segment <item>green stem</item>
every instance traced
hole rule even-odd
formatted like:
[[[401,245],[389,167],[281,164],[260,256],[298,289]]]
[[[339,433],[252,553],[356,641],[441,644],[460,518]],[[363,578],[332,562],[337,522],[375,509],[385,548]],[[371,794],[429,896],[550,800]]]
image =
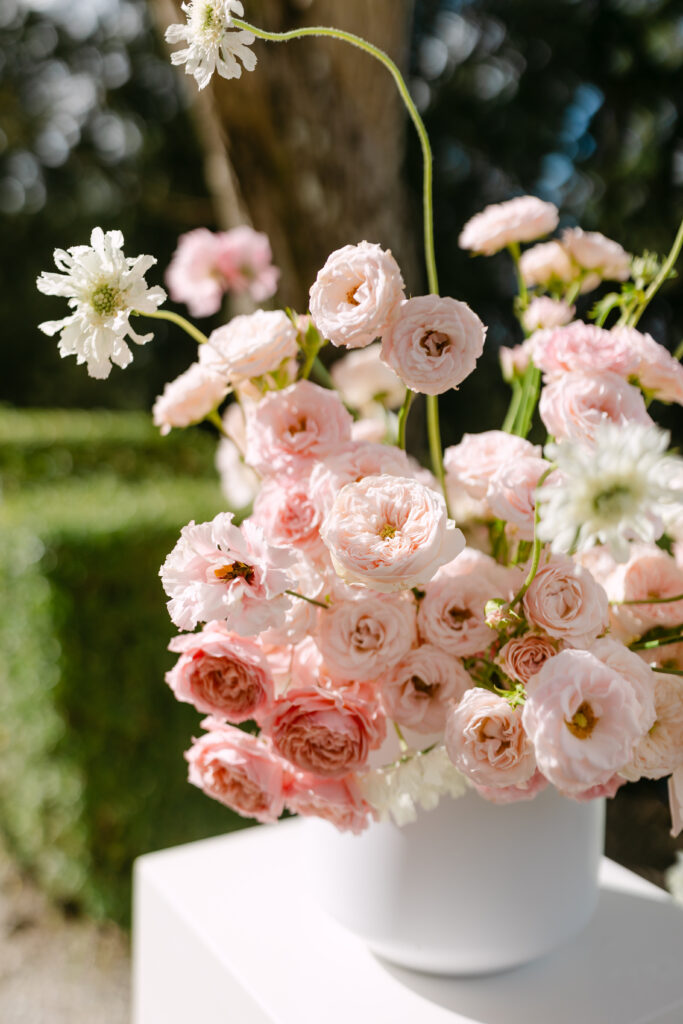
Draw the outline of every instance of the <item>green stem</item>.
[[[683,356],[683,339],[677,347],[673,353],[673,359],[680,360]]]
[[[334,389],[334,384],[329,372],[320,359],[319,356],[316,355],[312,363],[311,371],[312,375],[323,385],[328,388]]]
[[[629,326],[635,327],[646,308],[661,286],[668,277],[676,262],[683,246],[683,221],[682,221],[671,249],[665,261],[656,277],[647,289],[641,302],[629,322]]]
[[[294,591],[290,590],[283,591],[288,595],[300,599],[318,607],[329,610],[328,605],[324,603],[308,597],[304,595]]]
[[[645,650],[654,649],[683,641],[683,634],[678,634],[678,635],[646,641],[639,641],[629,644],[629,648],[632,650]]]
[[[158,310],[154,312],[147,312],[143,313],[137,310],[132,313],[137,316],[141,316],[170,321],[180,327],[198,343],[203,344],[208,341],[207,336],[185,318],[178,314],[167,310]]]
[[[521,271],[520,258],[521,253],[519,242],[512,242],[507,246],[513,261],[518,284],[519,296],[519,307],[522,312],[528,307],[529,299],[528,290]]]
[[[683,677],[683,670],[676,669],[672,668],[658,667],[652,667],[652,671],[660,673],[669,674]]]
[[[609,602],[612,605],[631,606],[677,602],[683,600],[683,593],[669,597],[664,597],[639,600],[613,600]]]
[[[205,417],[206,420],[212,423],[223,437],[229,437],[225,429],[221,418],[217,410],[215,409]]]
[[[515,435],[526,438],[530,429],[540,390],[540,372],[530,360],[523,377],[522,384],[522,392],[517,415],[511,431]]]
[[[433,471],[439,481],[446,505],[447,512],[450,519],[450,512],[442,452],[438,407],[438,397],[434,395],[426,395],[427,413],[427,424],[431,459]]]
[[[512,394],[508,410],[501,429],[505,432],[511,433],[518,415],[522,398],[522,385],[517,377],[513,377],[511,382]]]
[[[532,562],[526,578],[522,586],[510,602],[509,607],[511,609],[521,601],[529,588],[534,579],[538,569],[542,547],[542,542],[538,536],[538,527],[540,520],[540,502],[537,497],[535,502],[534,521],[534,532],[532,554]],[[540,489],[545,480],[556,467],[550,466],[542,475],[539,479],[536,490]]]
[[[405,398],[398,415],[398,434],[397,443],[399,448],[406,449],[406,433],[407,419],[414,397],[414,392],[407,388]]]

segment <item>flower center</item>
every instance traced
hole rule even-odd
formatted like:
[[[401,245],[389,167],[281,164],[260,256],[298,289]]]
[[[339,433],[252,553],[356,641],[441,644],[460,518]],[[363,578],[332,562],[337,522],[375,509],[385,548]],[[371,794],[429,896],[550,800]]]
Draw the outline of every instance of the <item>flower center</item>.
[[[396,533],[396,527],[388,522],[384,524],[379,533],[380,537],[384,540],[390,539],[394,537]]]
[[[215,569],[213,573],[218,580],[229,582],[237,578],[243,578],[247,584],[251,584],[254,578],[254,568],[245,563],[237,561],[237,562],[227,564]]]
[[[420,345],[430,357],[439,357],[450,345],[450,337],[443,332],[437,331],[429,331],[423,335],[420,341]]]
[[[430,697],[432,697],[439,688],[439,684],[430,684],[426,682],[420,677],[416,675],[413,675],[410,680],[411,684],[416,691]]]
[[[95,312],[100,316],[112,316],[120,306],[121,302],[120,290],[107,283],[101,283],[92,294],[90,298],[90,303]]]
[[[596,513],[610,519],[621,519],[629,509],[633,499],[632,489],[622,483],[616,483],[595,495],[593,499],[593,506]]]
[[[598,720],[595,715],[591,706],[588,702],[584,701],[579,707],[573,716],[571,720],[565,720],[565,723],[570,732],[579,739],[584,739],[590,736]]]
[[[356,298],[356,294],[360,287],[360,283],[347,291],[346,296],[346,301],[349,305],[356,306],[360,305],[359,301]]]
[[[467,621],[470,617],[470,613],[468,610],[453,606],[449,608],[447,613],[452,625],[457,626]]]

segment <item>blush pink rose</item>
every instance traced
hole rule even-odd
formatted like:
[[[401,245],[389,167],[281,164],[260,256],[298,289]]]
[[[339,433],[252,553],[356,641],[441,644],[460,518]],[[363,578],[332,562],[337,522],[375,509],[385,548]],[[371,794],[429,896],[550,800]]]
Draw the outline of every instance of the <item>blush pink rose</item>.
[[[596,799],[612,799],[621,787],[626,784],[626,780],[619,774],[615,774],[604,783],[590,787],[585,790],[573,792],[567,794],[570,798],[580,802],[587,802]]]
[[[375,442],[354,440],[340,447],[314,466],[311,475],[311,494],[319,509],[325,514],[330,511],[338,494],[347,483],[358,482],[369,476],[387,475],[405,477],[414,476],[413,466],[405,451],[393,445],[380,444]]]
[[[498,589],[493,587],[491,581],[475,572],[461,574],[442,572],[425,587],[425,596],[420,602],[418,614],[418,627],[422,638],[452,656],[469,657],[484,651],[497,639],[497,633],[485,622],[485,607],[490,598],[506,596]]]
[[[169,643],[169,649],[181,655],[177,663],[165,678],[178,700],[192,704],[201,712],[236,723],[259,717],[261,712],[274,698],[273,679],[263,652],[253,640],[231,633],[222,622],[210,622],[200,632],[176,637]]]
[[[247,225],[240,225],[228,231],[219,233],[218,237],[220,242],[216,267],[225,282],[227,290],[239,295],[247,291],[255,302],[262,302],[274,295],[280,275],[280,270],[272,264],[272,252],[268,237],[265,233],[256,231]]]
[[[625,426],[632,421],[651,426],[653,422],[647,411],[641,392],[614,373],[607,371],[588,373],[577,371],[564,374],[551,381],[542,389],[539,406],[540,416],[549,433],[557,440],[568,438],[591,442],[595,440],[596,428],[607,422]]]
[[[379,344],[373,344],[363,349],[352,351],[334,363],[331,369],[331,376],[335,386],[340,393],[345,403],[366,414],[373,411],[377,403],[388,409],[397,409],[402,403],[405,396],[405,385],[381,359],[381,348]]]
[[[523,599],[524,609],[529,621],[552,637],[562,640],[570,646],[579,647],[588,644],[607,628],[609,617],[609,608],[607,596],[603,587],[595,581],[589,571],[568,558],[553,556],[536,574]]]
[[[345,681],[365,681],[377,679],[407,654],[417,639],[415,602],[409,597],[375,596],[364,590],[362,598],[333,603],[330,608],[319,613],[317,630],[315,639],[331,678]]]
[[[566,325],[573,319],[575,308],[562,301],[545,296],[533,298],[522,315],[522,322],[526,331],[530,333],[543,329],[550,329]]]
[[[575,322],[552,331],[539,332],[534,338],[532,357],[535,365],[551,378],[565,373],[578,371],[591,374],[609,371],[627,380],[638,370],[638,357],[625,338],[617,333],[580,321]]]
[[[194,363],[176,379],[166,384],[162,395],[157,398],[152,409],[153,421],[160,429],[162,435],[168,434],[173,427],[183,428],[200,421],[218,407],[227,394],[228,386],[226,380],[198,363]]]
[[[435,396],[457,386],[475,369],[477,360],[482,354],[487,329],[474,312],[464,303],[451,298],[429,295],[409,299],[403,302],[383,336],[382,345],[382,359],[412,391]]]
[[[298,351],[297,330],[284,311],[270,311],[258,310],[252,314],[237,316],[211,333],[207,343],[200,347],[199,356],[201,364],[217,373],[230,383],[238,384],[243,380],[264,376],[275,371],[288,361],[295,359]]]
[[[552,204],[541,200],[534,196],[522,196],[497,204],[489,205],[482,211],[471,218],[464,226],[458,240],[459,247],[486,255],[491,255],[514,242],[531,241],[549,234],[558,224],[559,216],[557,208]]]
[[[287,789],[286,802],[288,809],[299,815],[319,817],[330,822],[340,831],[361,834],[377,816],[375,811],[363,798],[354,775],[350,774],[338,779],[320,778],[304,773],[296,773]]]
[[[270,626],[260,635],[263,642],[273,645],[288,644],[298,644],[314,631],[317,618],[317,607],[308,601],[293,597],[280,615],[277,623]],[[314,562],[303,552],[297,552],[296,560],[288,570],[293,585],[287,589],[312,599],[324,601],[327,589],[325,576],[318,561]]]
[[[390,251],[382,249],[379,245],[364,241],[356,245],[348,245],[332,253],[319,273],[310,291],[310,313],[318,331],[336,346],[351,348],[363,348],[382,335],[404,296],[404,284],[399,267]]]
[[[503,377],[508,383],[514,378],[523,376],[528,366],[531,355],[531,339],[526,339],[525,342],[513,347],[500,346],[499,351],[499,360]]]
[[[523,456],[540,456],[541,449],[522,438],[497,430],[492,430],[476,434],[465,434],[459,444],[446,449],[444,453],[444,463],[449,483],[454,487],[461,486],[472,498],[485,498],[490,479],[500,467]]]
[[[310,478],[304,474],[293,476],[272,476],[265,480],[255,500],[252,520],[260,526],[273,544],[279,547],[288,547],[303,551],[311,558],[326,551],[319,532],[323,517],[311,494]]]
[[[258,404],[249,408],[246,420],[246,462],[265,476],[275,472],[301,472],[305,461],[323,458],[338,446],[350,440],[352,419],[336,393],[318,386],[306,380],[302,380],[287,388],[267,394]]]
[[[540,792],[547,788],[548,782],[540,771],[536,770],[529,780],[525,784],[509,786],[484,786],[474,784],[474,788],[478,794],[488,801],[498,805],[502,805],[534,799]]]
[[[634,781],[642,777],[658,779],[669,775],[683,764],[683,681],[680,676],[656,673],[653,680],[656,717],[652,727],[639,739],[634,751],[633,760],[621,771],[627,780]]]
[[[487,690],[476,687],[466,691],[460,701],[449,710],[445,730],[445,743],[449,758],[458,769],[477,785],[501,787],[518,786],[530,781],[536,770],[534,750],[522,726],[522,716],[518,709],[513,709],[507,700]]]
[[[277,699],[263,722],[264,731],[271,736],[276,751],[289,762],[301,770],[323,777],[339,778],[364,766],[370,752],[380,746],[386,733],[385,719],[376,703],[363,699],[347,691],[333,691],[311,688],[289,689],[286,694]]]
[[[448,709],[473,685],[473,681],[460,661],[435,647],[426,644],[409,652],[401,661],[382,676],[380,683],[382,700],[387,715],[400,725],[424,734],[441,733],[444,728]]]
[[[655,627],[675,627],[683,622],[683,599],[674,602],[669,599],[683,594],[683,568],[666,552],[654,545],[635,544],[630,547],[630,556],[628,561],[617,566],[609,577],[609,596],[615,602],[645,602],[641,604],[616,604],[612,606],[612,616],[626,636],[637,637]]]
[[[562,237],[562,244],[573,260],[581,269],[595,271],[601,279],[624,281],[629,278],[631,257],[620,244],[597,232],[585,232],[579,227],[564,230]]]
[[[578,276],[578,272],[561,243],[555,240],[535,245],[524,251],[520,258],[520,271],[525,284],[530,288],[540,285],[544,287],[555,284],[566,284],[572,281]],[[538,325],[543,327],[560,325],[551,323]],[[569,320],[561,320],[563,324]],[[536,302],[544,301],[537,298]]]
[[[189,767],[189,781],[211,797],[245,817],[251,817],[262,823],[271,823],[276,821],[284,809],[284,789],[286,781],[286,771],[282,760],[274,754],[270,742],[246,733],[235,727],[209,723],[211,731],[201,736],[185,754]]]
[[[510,678],[525,685],[537,674],[548,659],[554,657],[558,652],[558,643],[545,636],[532,633],[528,633],[523,636],[511,639],[501,649],[497,660],[503,670]]]
[[[611,669],[616,672],[630,684],[638,703],[641,730],[644,734],[651,728],[656,719],[655,696],[655,683],[656,675],[638,655],[610,637],[603,637],[591,644],[590,652]]]
[[[508,525],[515,527],[516,535],[522,540],[533,540],[534,531],[535,495],[540,479],[550,468],[550,464],[543,459],[533,455],[520,457],[499,467],[490,479],[486,496],[486,501],[493,515],[505,521]]]
[[[324,522],[321,534],[329,550],[336,572],[347,582],[359,582],[372,589],[386,592],[407,589],[428,582],[441,565],[452,560],[466,546],[463,535],[448,518],[445,502],[440,494],[412,479],[382,475],[366,477],[358,483],[351,483],[342,488]]]
[[[633,328],[615,327],[612,332],[625,342],[636,355],[639,361],[635,374],[641,387],[662,401],[683,404],[683,365],[662,345],[658,343],[648,334],[644,334]]]

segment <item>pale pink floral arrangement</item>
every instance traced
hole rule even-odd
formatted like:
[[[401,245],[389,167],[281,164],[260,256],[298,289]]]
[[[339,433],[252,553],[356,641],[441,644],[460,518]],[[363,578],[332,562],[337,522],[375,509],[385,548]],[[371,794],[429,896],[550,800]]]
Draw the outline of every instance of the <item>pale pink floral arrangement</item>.
[[[599,233],[570,228],[549,239],[560,222],[556,207],[526,195],[487,208],[464,225],[459,243],[475,254],[510,253],[518,276],[519,343],[501,350],[501,365],[513,394],[504,424],[442,450],[437,399],[471,375],[484,348],[487,328],[463,301],[438,295],[433,255],[429,177],[425,174],[425,232],[429,294],[409,296],[395,257],[379,244],[362,241],[332,253],[311,286],[308,316],[273,309],[235,317],[208,337],[179,315],[157,309],[165,295],[143,281],[153,258],[125,259],[120,234],[94,229],[91,244],[55,253],[60,274],[42,274],[39,289],[68,298],[73,312],[66,320],[41,325],[97,377],[131,361],[125,337],[142,344],[129,319],[142,315],[176,320],[199,343],[196,360],[158,399],[152,413],[162,432],[208,419],[221,433],[219,460],[228,503],[251,514],[220,513],[211,523],[188,523],[160,571],[171,619],[180,632],[169,645],[180,657],[166,678],[176,697],[209,716],[187,754],[191,782],[241,815],[272,823],[285,811],[324,818],[354,833],[390,816],[400,824],[471,787],[493,804],[532,799],[549,784],[576,801],[611,796],[628,780],[668,778],[674,834],[683,828],[683,460],[667,451],[670,438],[650,417],[651,400],[683,404],[683,369],[677,357],[637,328],[641,315],[670,273],[683,242],[681,230],[667,259],[636,258]],[[248,288],[257,299],[271,295],[278,280],[267,239],[245,229],[231,239],[200,230],[183,238],[166,277],[172,294],[198,316],[215,312],[227,287]],[[242,22],[240,2],[187,3],[187,26],[174,26],[168,38],[189,43],[175,58],[204,86],[214,70],[229,78],[254,67],[253,37],[280,38]],[[431,466],[428,470],[406,450],[407,421],[415,394],[425,395]],[[589,322],[576,318],[576,301],[606,280],[620,283],[589,310]],[[329,28],[287,33],[337,35],[373,54],[401,81],[396,65],[366,42]],[[326,371],[319,354],[328,342],[347,352]],[[549,436],[543,447],[526,440],[537,413]],[[424,144],[424,129],[411,100],[403,96]]]

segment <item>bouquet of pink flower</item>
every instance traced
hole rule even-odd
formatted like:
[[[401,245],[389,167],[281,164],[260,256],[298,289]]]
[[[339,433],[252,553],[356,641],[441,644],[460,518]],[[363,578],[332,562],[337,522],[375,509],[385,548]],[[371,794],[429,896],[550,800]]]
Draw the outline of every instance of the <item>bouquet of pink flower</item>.
[[[166,679],[176,696],[209,717],[187,754],[191,782],[242,815],[273,822],[285,810],[324,818],[354,833],[390,815],[400,824],[469,786],[494,804],[531,799],[548,784],[577,801],[613,794],[628,780],[669,777],[674,832],[683,824],[683,460],[667,451],[670,436],[655,425],[648,410],[652,399],[683,404],[683,370],[677,357],[636,327],[647,305],[670,273],[683,242],[683,227],[667,259],[635,258],[602,235],[573,228],[546,242],[560,220],[555,206],[530,195],[489,207],[464,225],[461,246],[485,256],[508,250],[520,281],[516,307],[524,340],[500,354],[513,399],[501,429],[472,434],[442,452],[437,396],[457,387],[477,367],[487,330],[466,303],[438,294],[432,239],[431,157],[424,127],[394,63],[365,41],[331,29],[305,29],[279,37],[240,22],[240,2],[186,4],[187,24],[168,31],[189,46],[173,56],[204,86],[215,69],[228,78],[254,66],[253,36],[274,39],[317,33],[340,37],[377,57],[393,73],[420,135],[425,156],[425,240],[429,295],[407,297],[400,268],[389,251],[365,241],[332,253],[310,289],[309,316],[278,310],[237,316],[207,337],[180,315],[157,309],[165,295],[144,282],[152,257],[124,258],[120,233],[94,230],[90,245],[55,253],[59,272],[40,276],[40,290],[69,297],[73,315],[41,326],[99,377],[131,360],[125,337],[141,343],[129,320],[138,315],[176,320],[199,343],[197,359],[156,401],[153,419],[163,432],[208,418],[222,434],[219,457],[229,501],[254,508],[240,524],[226,511],[209,523],[188,523],[160,571],[171,619],[180,632],[169,645],[180,657]],[[198,314],[213,312],[229,286],[271,295],[277,279],[267,242],[244,231],[235,240],[198,231],[182,240],[167,279],[174,295]],[[414,394],[424,394],[432,469],[426,469],[406,451],[407,424]],[[576,318],[575,301],[605,280],[620,284],[591,308],[588,322]],[[318,355],[326,343],[349,351],[327,372]],[[537,410],[549,438],[543,448],[526,440]]]

